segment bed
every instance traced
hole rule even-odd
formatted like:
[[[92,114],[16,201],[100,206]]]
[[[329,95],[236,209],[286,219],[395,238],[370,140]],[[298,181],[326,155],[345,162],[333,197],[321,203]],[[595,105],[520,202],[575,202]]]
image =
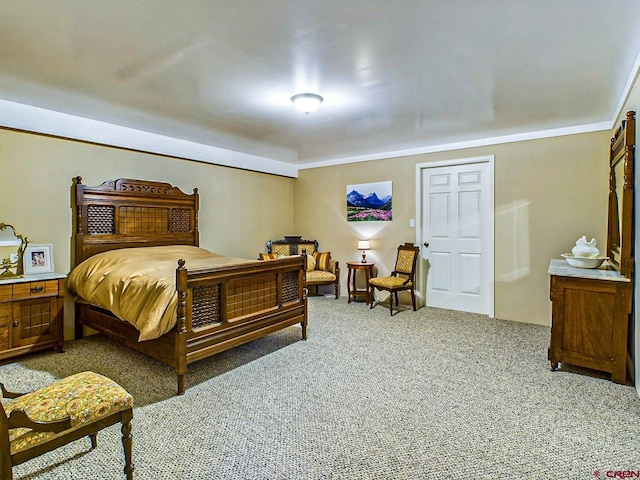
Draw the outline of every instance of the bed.
[[[218,259],[210,265],[199,260],[191,260],[191,249],[199,250],[198,214],[199,194],[197,189],[187,194],[167,183],[130,179],[111,180],[94,187],[83,185],[81,177],[74,177],[72,188],[73,229],[71,270],[68,285],[69,292],[75,296],[75,338],[81,338],[88,327],[165,363],[176,370],[178,394],[184,394],[187,365],[293,325],[300,324],[303,341],[307,335],[307,300],[306,296],[304,258],[296,256],[269,262],[224,257],[203,250]],[[76,291],[83,282],[95,274],[94,266],[85,268],[88,262],[103,261],[103,257],[128,258],[137,253],[159,251],[171,262],[171,303],[165,307],[171,312],[171,324],[161,327],[157,336],[134,326],[137,319],[119,318],[125,316],[122,310],[84,298]],[[118,281],[109,281],[112,288]],[[83,276],[76,273],[84,268]]]

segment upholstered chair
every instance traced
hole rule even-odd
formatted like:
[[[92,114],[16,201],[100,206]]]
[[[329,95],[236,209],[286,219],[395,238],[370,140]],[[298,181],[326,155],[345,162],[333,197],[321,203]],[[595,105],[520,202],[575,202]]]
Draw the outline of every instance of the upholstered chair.
[[[89,435],[92,449],[97,447],[97,431],[120,422],[125,461],[124,472],[127,480],[133,479],[131,422],[133,414],[133,397],[115,382],[108,378],[92,372],[82,372],[56,381],[45,387],[29,393],[21,394],[9,392],[0,384],[3,398],[0,410],[0,479],[9,480],[13,478],[12,467],[81,438]]]
[[[315,287],[315,294],[318,295],[318,286],[323,285],[334,285],[335,293],[335,298],[338,299],[340,292],[340,273],[339,262],[331,258],[331,252],[318,252],[318,240],[305,240],[300,237],[287,237],[283,240],[268,241],[267,246],[268,254],[260,254],[260,260],[267,260],[284,256],[306,254],[306,287]]]
[[[416,264],[419,253],[419,247],[415,246],[411,243],[405,243],[404,245],[400,245],[397,250],[397,256],[394,270],[387,276],[370,278],[370,295],[373,300],[374,298],[375,289],[389,292],[389,304],[390,314],[393,315],[393,301],[395,297],[396,308],[399,306],[398,292],[403,291],[410,291],[412,300],[412,306],[414,311],[416,310],[415,289]],[[376,302],[372,300],[370,308],[373,308]]]
[[[338,300],[340,292],[340,286],[339,282],[340,276],[339,262],[331,258],[331,252],[315,252],[311,255],[307,254],[306,275],[306,282],[307,286],[314,286],[316,296],[318,293],[318,285],[334,285],[335,297]]]

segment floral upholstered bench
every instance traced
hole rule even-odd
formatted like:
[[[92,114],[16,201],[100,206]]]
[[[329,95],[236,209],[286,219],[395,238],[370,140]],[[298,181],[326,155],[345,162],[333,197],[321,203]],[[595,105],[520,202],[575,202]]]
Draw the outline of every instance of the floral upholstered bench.
[[[90,438],[92,449],[97,447],[97,434],[100,430],[120,422],[125,461],[124,474],[128,480],[133,480],[131,421],[133,416],[133,397],[114,381],[97,373],[86,371],[60,379],[38,390],[23,394],[10,392],[0,383],[3,400],[0,404],[0,479],[9,480],[13,478],[12,467],[86,436]]]
[[[267,242],[267,254],[260,253],[260,260],[274,259],[283,256],[300,255],[306,252],[306,283],[307,287],[315,286],[315,293],[318,294],[318,286],[333,284],[335,289],[335,298],[338,299],[340,292],[340,277],[339,262],[332,259],[330,252],[318,252],[318,240],[305,240],[298,236],[285,236],[283,240],[271,240]]]

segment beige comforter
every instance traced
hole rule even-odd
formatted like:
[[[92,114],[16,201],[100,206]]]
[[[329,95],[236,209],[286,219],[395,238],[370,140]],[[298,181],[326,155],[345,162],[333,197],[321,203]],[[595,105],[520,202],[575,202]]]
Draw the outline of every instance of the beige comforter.
[[[159,247],[129,248],[114,250],[97,254],[84,261],[70,272],[67,282],[68,291],[92,304],[109,310],[119,318],[132,324],[140,331],[139,341],[157,338],[168,332],[176,323],[177,294],[176,289],[176,275],[177,259],[186,259],[186,268],[191,269],[247,262],[245,259],[222,256],[194,246],[163,246]]]

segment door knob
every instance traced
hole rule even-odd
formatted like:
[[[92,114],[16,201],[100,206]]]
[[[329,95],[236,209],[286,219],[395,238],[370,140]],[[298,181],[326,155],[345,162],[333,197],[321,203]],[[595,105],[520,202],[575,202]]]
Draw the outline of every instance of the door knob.
[[[427,242],[425,242],[423,243],[424,247],[428,248],[429,247],[429,243]]]

